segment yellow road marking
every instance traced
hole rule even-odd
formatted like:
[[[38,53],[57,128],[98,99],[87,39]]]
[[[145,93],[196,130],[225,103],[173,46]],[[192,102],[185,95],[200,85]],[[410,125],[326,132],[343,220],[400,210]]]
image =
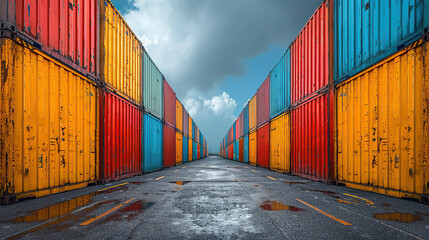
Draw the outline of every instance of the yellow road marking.
[[[172,172],[176,172],[180,170],[175,170]]]
[[[186,168],[186,166],[181,167],[184,168]]]
[[[94,218],[88,220],[80,224],[80,225],[84,226],[88,225],[97,220],[111,213],[124,206],[124,204],[126,204],[136,199],[137,198],[133,198],[113,208],[98,216]]]
[[[348,226],[352,225],[352,224],[337,218],[336,217],[321,210],[301,200],[297,199],[296,200],[319,212],[330,218],[339,222],[343,224],[343,225],[347,225]]]
[[[165,177],[166,176],[162,176],[160,177],[154,180],[159,180]]]
[[[244,168],[248,168],[246,165]]]
[[[257,172],[258,171],[252,170],[253,172]]]
[[[353,195],[345,193],[342,194],[352,197],[357,198],[366,202],[371,205],[373,205],[375,204],[371,201],[367,199],[363,198]]]
[[[133,198],[129,200],[125,202],[123,203],[126,204],[136,199],[137,198]]]
[[[128,182],[127,182],[125,183],[124,183],[117,185],[106,188],[105,188],[97,191],[102,191],[113,188],[124,185],[128,184]]]
[[[266,177],[272,180],[278,180],[269,176]]]

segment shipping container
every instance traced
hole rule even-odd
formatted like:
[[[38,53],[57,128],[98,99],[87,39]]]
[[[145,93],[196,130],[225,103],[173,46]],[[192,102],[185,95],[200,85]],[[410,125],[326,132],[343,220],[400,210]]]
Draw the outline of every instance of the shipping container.
[[[274,118],[276,116],[280,114],[284,111],[290,108],[291,102],[291,94],[290,96],[291,89],[291,62],[290,60],[291,56],[289,48],[279,61],[270,74],[270,92],[269,96],[270,100],[270,118]]]
[[[189,130],[189,125],[188,121],[189,119],[189,115],[186,109],[184,107],[183,110],[183,130],[184,136],[188,136]]]
[[[0,153],[0,202],[4,204],[14,202],[21,198],[42,196],[84,187],[96,181],[98,177],[98,91],[96,87],[89,79],[36,50],[32,50],[10,39],[0,39],[1,74],[0,123],[0,140],[1,144]]]
[[[354,0],[345,0],[341,1],[334,1],[334,14],[335,18],[334,25],[335,51],[334,49],[335,66],[334,77],[337,82],[341,82],[376,63],[419,39],[428,32],[429,18],[429,0],[423,0],[419,1],[413,0],[368,0],[364,3]]]
[[[291,148],[290,135],[291,133],[290,113],[284,113],[271,121],[270,124],[270,169],[279,172],[290,173],[290,152]]]
[[[305,102],[291,112],[292,131],[291,136],[292,147],[291,154],[291,170],[292,174],[302,177],[327,182],[331,182],[334,178],[333,135],[333,117],[332,90],[319,95],[315,98]]]
[[[199,160],[201,157],[201,148],[200,144],[197,144],[197,156]]]
[[[268,76],[264,82],[262,84],[257,91],[257,123],[258,127],[264,124],[268,121],[269,121],[270,115],[270,95],[269,97],[270,89],[270,77]]]
[[[163,79],[164,79],[162,74],[159,70],[146,51],[143,51],[143,87],[142,85],[143,91],[143,104],[145,111],[150,113],[160,119],[162,119],[163,107],[163,102],[162,104],[163,96]]]
[[[235,142],[237,138],[237,125],[235,120],[233,124],[233,130],[232,128],[233,132],[232,142]]]
[[[164,97],[163,103],[164,107],[163,107],[165,124],[167,124],[173,127],[174,129],[176,126],[176,95],[175,93],[166,80],[164,78],[163,89],[163,99]]]
[[[229,145],[228,148],[228,156],[229,156],[228,158],[232,160],[233,160],[235,156],[234,153],[234,145],[233,143]]]
[[[193,146],[192,141],[192,140],[190,137],[188,140],[188,160],[191,161],[193,160],[192,151],[192,144]]]
[[[249,138],[249,164],[256,166],[257,162],[257,152],[258,148],[257,141],[257,131],[250,133]]]
[[[240,162],[244,162],[244,138],[241,138],[239,141],[239,160]]]
[[[238,140],[234,142],[234,160],[237,161],[239,160],[239,140]]]
[[[261,167],[268,168],[270,167],[269,162],[270,164],[270,125],[268,122],[267,124],[261,127],[257,130],[257,166]]]
[[[246,104],[246,107],[244,108],[243,119],[243,135],[247,135],[249,132],[249,104]]]
[[[188,119],[189,123],[188,121],[189,126],[188,130],[189,138],[192,139],[193,137],[193,121],[190,115],[189,116],[189,121]]]
[[[415,198],[427,202],[429,198],[429,192],[427,184],[429,180],[429,166],[426,162],[425,156],[429,152],[428,107],[428,95],[429,91],[427,69],[428,71],[429,54],[428,43],[415,43],[413,47],[400,52],[344,82],[336,91],[337,109],[337,137],[338,181],[346,184],[346,186],[393,196]]]
[[[247,134],[244,138],[243,149],[243,160],[245,163],[249,163],[249,137]]]
[[[197,144],[194,140],[193,142],[193,150],[192,148],[193,152],[193,160],[197,160],[198,159],[197,152]]]
[[[144,135],[143,142],[143,157],[142,170],[146,173],[151,172],[162,169],[163,165],[163,129],[162,122],[154,116],[145,113],[143,121],[143,137]]]
[[[176,130],[168,125],[163,125],[163,168],[175,166],[176,160]]]
[[[117,94],[127,97],[131,101],[139,105],[142,105],[142,57],[143,47],[141,43],[117,10],[109,0],[105,0],[104,3],[99,5],[101,10],[100,29],[101,34],[100,59],[100,77],[102,81],[115,90]],[[72,44],[83,36],[76,36],[75,40],[70,39],[69,34],[69,40],[62,43],[68,45]],[[69,16],[68,25],[75,21],[74,19]],[[60,21],[65,21],[65,26],[67,26],[67,20],[60,16]],[[75,5],[68,1],[68,6]],[[82,35],[87,35],[91,33],[86,32]],[[64,26],[60,26],[61,31],[62,30]],[[78,27],[80,23],[75,23]],[[91,30],[96,31],[96,28]],[[62,1],[63,5],[66,3]]]
[[[249,104],[249,132],[255,129],[256,129],[257,125],[257,97],[255,94],[250,101]]]
[[[291,82],[292,104],[300,102],[304,98],[316,92],[329,84],[330,60],[330,46],[329,42],[331,38],[332,30],[330,25],[332,24],[332,18],[329,17],[331,8],[326,1],[323,1],[301,31],[291,46],[292,76]]]
[[[179,132],[176,131],[176,159],[175,161],[176,165],[179,165],[183,163],[183,135]]]
[[[227,159],[229,159],[229,147],[228,145],[225,149],[225,154]]]
[[[2,28],[5,27],[15,33],[18,32],[17,36],[21,39],[25,39],[32,45],[38,48],[48,55],[52,56],[55,60],[60,61],[86,76],[87,74],[93,78],[98,78],[98,56],[98,30],[99,24],[98,19],[99,9],[99,5],[98,1],[76,1],[72,5],[63,3],[59,1],[33,1],[3,0],[0,6],[0,21],[2,21]]]
[[[182,132],[183,130],[183,111],[184,109],[182,105],[178,99],[176,99],[176,104],[175,102],[176,108],[176,127],[177,131]]]
[[[99,180],[102,182],[107,182],[111,180],[117,180],[137,175],[141,173],[141,147],[142,127],[141,129],[142,114],[141,110],[136,106],[130,103],[124,99],[106,90],[100,89],[100,106],[100,156],[100,169]]]

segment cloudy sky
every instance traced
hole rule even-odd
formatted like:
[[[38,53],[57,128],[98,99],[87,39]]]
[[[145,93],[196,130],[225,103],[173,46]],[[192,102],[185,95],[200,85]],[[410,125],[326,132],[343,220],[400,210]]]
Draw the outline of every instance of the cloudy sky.
[[[149,53],[172,87],[207,139],[210,152],[217,152],[221,140],[243,108],[245,103],[255,94],[257,89],[272,69],[321,1],[316,0],[156,0],[112,0],[114,4],[119,10],[135,33],[140,39]]]

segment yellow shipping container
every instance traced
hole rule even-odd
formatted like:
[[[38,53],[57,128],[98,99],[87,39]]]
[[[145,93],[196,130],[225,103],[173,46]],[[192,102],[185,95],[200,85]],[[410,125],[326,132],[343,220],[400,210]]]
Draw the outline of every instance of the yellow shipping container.
[[[256,131],[252,133],[250,133],[249,138],[249,164],[256,166],[257,160],[257,133]]]
[[[188,147],[188,161],[192,161],[193,160],[192,155],[192,144],[193,146],[192,141],[192,140],[193,139],[189,138]]]
[[[290,113],[285,113],[276,118],[271,121],[270,126],[270,168],[275,171],[288,173],[290,170],[291,151],[290,140],[290,131],[291,127],[290,122]]]
[[[97,101],[97,88],[85,77],[35,50],[9,39],[0,39],[1,68],[0,81],[1,100],[0,129],[0,194],[4,203],[26,197],[37,197],[84,187],[89,183],[96,181],[98,176]]]
[[[427,156],[429,152],[428,105],[429,82],[428,75],[429,69],[428,64],[429,58],[428,43],[417,43],[407,49],[399,52],[388,59],[353,77],[340,86],[336,92],[337,108],[337,136],[338,180],[350,187],[397,197],[409,197],[427,201],[429,192],[429,167]]]
[[[181,133],[183,130],[183,107],[179,100],[176,99],[176,127]]]
[[[100,4],[101,13],[100,14],[101,43],[100,50],[100,68],[101,80],[114,89],[119,94],[127,98],[137,104],[142,106],[142,59],[143,49],[142,45],[136,36],[117,10],[109,0],[105,0],[104,4]]]
[[[183,144],[182,142],[183,138],[182,134],[176,131],[176,165],[179,165],[183,163]]]
[[[256,95],[250,100],[249,105],[249,130],[252,130],[256,128],[257,126],[257,100]]]

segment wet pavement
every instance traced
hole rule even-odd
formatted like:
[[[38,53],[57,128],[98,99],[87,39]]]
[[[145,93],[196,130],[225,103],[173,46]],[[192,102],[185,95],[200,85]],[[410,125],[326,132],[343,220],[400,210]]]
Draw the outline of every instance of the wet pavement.
[[[153,173],[124,180],[36,199],[26,200],[10,206],[0,206],[0,238],[21,239],[214,239],[387,239],[429,239],[429,206],[414,202],[337,186],[320,183],[212,156],[207,158]]]

